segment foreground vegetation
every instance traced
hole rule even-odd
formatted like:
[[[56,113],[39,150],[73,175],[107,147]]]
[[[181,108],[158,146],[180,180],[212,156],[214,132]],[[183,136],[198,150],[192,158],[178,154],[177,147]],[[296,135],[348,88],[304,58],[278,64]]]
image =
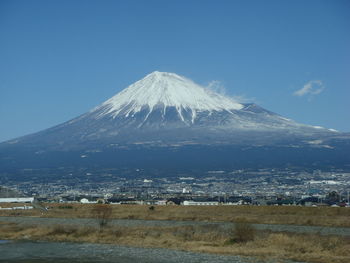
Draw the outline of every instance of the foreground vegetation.
[[[327,263],[347,263],[350,259],[350,238],[301,234],[279,233],[274,233],[266,231],[255,231],[249,224],[243,223],[231,231],[225,231],[214,225],[183,226],[169,227],[122,227],[105,225],[98,227],[59,225],[47,226],[43,225],[29,226],[18,225],[14,223],[0,223],[0,239],[18,239],[56,241],[86,242],[116,244],[143,247],[157,247],[199,252],[203,252],[247,256],[251,256],[269,260],[274,259],[281,261],[286,259],[306,262]]]
[[[82,242],[105,243],[144,247],[154,247],[176,249],[189,251],[259,257],[261,259],[291,260],[320,263],[350,263],[350,237],[326,236],[310,234],[275,233],[267,231],[256,231],[250,223],[309,225],[350,227],[350,209],[346,208],[320,207],[272,206],[162,206],[128,205],[67,204],[46,204],[42,205],[49,208],[47,212],[41,209],[21,210],[0,210],[0,239],[36,240]],[[177,220],[215,222],[213,221],[235,222],[236,228],[228,230],[212,224],[162,227],[163,226],[122,227],[109,224],[110,219]],[[98,223],[96,227],[89,226],[57,225],[23,225],[1,222],[1,216],[27,216],[57,218],[94,218]],[[19,204],[1,204],[1,206],[19,206]]]
[[[289,206],[197,206],[156,206],[152,209],[145,205],[109,205],[113,208],[109,217],[117,219],[135,219],[158,220],[175,220],[208,221],[244,222],[266,224],[283,224],[329,226],[350,227],[350,208],[330,207],[311,207]],[[49,217],[92,218],[95,205],[91,204],[44,204],[44,206],[51,208],[46,212],[37,209],[29,210],[4,210],[0,211],[0,216],[32,216]],[[13,206],[14,204],[6,204],[9,206]],[[0,205],[5,207],[6,203]]]

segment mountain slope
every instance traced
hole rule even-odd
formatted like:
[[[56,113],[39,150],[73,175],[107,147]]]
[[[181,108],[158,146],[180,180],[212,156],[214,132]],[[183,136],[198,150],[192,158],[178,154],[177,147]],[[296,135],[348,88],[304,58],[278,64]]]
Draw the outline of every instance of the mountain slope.
[[[232,99],[206,89],[185,78],[172,73],[154,72],[130,86],[89,112],[79,117],[65,123],[38,133],[11,141],[11,143],[25,143],[55,145],[62,148],[73,147],[78,144],[83,147],[86,142],[113,143],[124,143],[147,142],[152,141],[166,143],[180,143],[184,141],[195,143],[201,143],[210,144],[219,142],[224,143],[235,143],[238,134],[247,134],[249,138],[251,133],[260,133],[260,137],[265,137],[261,134],[280,133],[275,139],[280,136],[285,137],[324,135],[330,135],[335,133],[330,130],[299,124],[262,108],[254,104],[241,104]],[[272,144],[274,140],[264,142]]]
[[[38,169],[49,166],[53,169],[60,167],[85,167],[89,166],[100,167],[143,166],[158,167],[164,164],[191,167],[201,165],[197,161],[205,160],[204,166],[214,164],[221,168],[225,166],[231,168],[241,165],[275,166],[292,165],[312,166],[322,163],[329,166],[340,165],[347,166],[350,160],[343,154],[349,151],[349,136],[329,129],[301,124],[264,109],[255,104],[242,104],[230,98],[206,89],[188,79],[172,73],[153,72],[125,89],[89,112],[67,122],[37,133],[29,135],[0,144],[0,167],[11,171],[22,168],[34,167]]]

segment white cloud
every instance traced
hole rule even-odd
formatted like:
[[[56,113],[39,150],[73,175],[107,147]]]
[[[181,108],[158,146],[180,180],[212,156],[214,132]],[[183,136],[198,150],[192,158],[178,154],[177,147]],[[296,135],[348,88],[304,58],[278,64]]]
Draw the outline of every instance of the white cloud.
[[[229,95],[225,87],[220,80],[213,80],[209,82],[209,84],[205,87],[208,89],[215,92],[225,96],[231,97],[230,98],[239,103],[251,103],[256,101],[256,99],[254,98],[250,98],[244,95]]]
[[[209,83],[206,87],[206,88],[222,95],[226,95],[226,90],[224,86],[220,81],[217,80],[213,80],[209,82]]]
[[[245,95],[235,95],[230,97],[232,98],[236,101],[240,103],[257,103],[257,102],[256,98],[252,97],[248,97]]]
[[[320,94],[324,89],[325,88],[321,80],[312,80],[308,82],[302,88],[298,90],[293,93],[294,96],[307,96],[305,95],[311,96]]]

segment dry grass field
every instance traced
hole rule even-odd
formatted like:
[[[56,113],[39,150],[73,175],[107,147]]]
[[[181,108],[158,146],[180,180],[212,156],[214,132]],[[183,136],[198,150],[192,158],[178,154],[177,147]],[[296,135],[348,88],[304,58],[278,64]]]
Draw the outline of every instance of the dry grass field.
[[[350,208],[318,207],[276,206],[166,206],[156,206],[152,209],[146,205],[105,205],[109,211],[98,210],[98,205],[90,204],[42,204],[50,209],[46,213],[38,209],[26,210],[0,210],[0,239],[18,239],[60,241],[106,243],[143,247],[158,247],[190,251],[251,256],[261,259],[293,260],[306,262],[325,263],[350,263],[350,237],[324,236],[313,234],[277,233],[266,231],[256,231],[249,223],[305,225],[350,227]],[[216,225],[207,224],[180,226],[158,227],[152,226],[124,227],[108,224],[109,219],[181,220],[186,221],[219,222],[236,222],[236,229],[226,231]],[[1,216],[23,216],[49,218],[93,218],[99,222],[99,226],[47,225],[22,225],[6,222],[1,222]],[[1,207],[20,206],[20,204],[0,204]]]
[[[148,205],[111,205],[112,209],[111,218],[120,219],[135,219],[158,220],[209,221],[208,222],[220,221],[233,222],[244,222],[264,224],[288,224],[297,225],[350,227],[350,208],[328,207],[311,207],[289,206],[155,206],[155,210],[150,210]],[[28,210],[4,210],[0,211],[0,216],[29,216],[52,217],[88,218],[93,217],[94,204],[43,204],[51,209],[44,213],[38,209]],[[15,204],[0,204],[1,207],[12,206]]]
[[[235,230],[225,232],[212,225],[185,226],[169,227],[128,227],[106,226],[102,228],[95,227],[61,225],[43,226],[25,226],[12,223],[2,223],[0,226],[0,239],[22,239],[56,241],[86,242],[116,244],[143,247],[159,247],[189,251],[250,256],[265,260],[275,259],[282,263],[285,260],[293,260],[306,262],[325,263],[348,263],[350,259],[350,242],[349,238],[301,234],[275,233],[264,231],[254,231],[253,235],[246,233],[251,237],[247,240],[239,239]]]

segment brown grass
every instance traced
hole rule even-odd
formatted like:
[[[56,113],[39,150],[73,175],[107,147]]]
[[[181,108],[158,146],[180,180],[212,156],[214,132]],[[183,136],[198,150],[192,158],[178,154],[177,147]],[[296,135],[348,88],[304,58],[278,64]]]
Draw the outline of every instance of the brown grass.
[[[225,231],[214,225],[185,226],[177,227],[124,227],[108,226],[104,228],[97,228],[82,226],[56,225],[52,226],[23,226],[12,223],[2,223],[0,226],[0,239],[22,239],[56,241],[86,242],[118,244],[125,245],[143,247],[160,247],[190,251],[249,256],[253,256],[262,259],[272,259],[282,260],[286,259],[319,263],[345,263],[350,262],[350,238],[301,234],[275,233],[257,231],[254,240],[248,241],[243,243],[239,242],[229,242],[234,235],[233,231]]]
[[[255,223],[278,224],[312,225],[327,226],[335,226],[350,227],[350,208],[316,207],[282,206],[203,206],[199,207],[191,206],[156,206],[156,209],[152,210],[146,205],[111,205],[112,209],[111,218],[126,219],[168,220],[218,221],[241,222]],[[92,217],[92,212],[95,206],[92,204],[45,204],[52,208],[46,213],[36,209],[30,210],[0,211],[0,216],[27,216],[85,218]],[[0,206],[5,206],[1,203]]]

